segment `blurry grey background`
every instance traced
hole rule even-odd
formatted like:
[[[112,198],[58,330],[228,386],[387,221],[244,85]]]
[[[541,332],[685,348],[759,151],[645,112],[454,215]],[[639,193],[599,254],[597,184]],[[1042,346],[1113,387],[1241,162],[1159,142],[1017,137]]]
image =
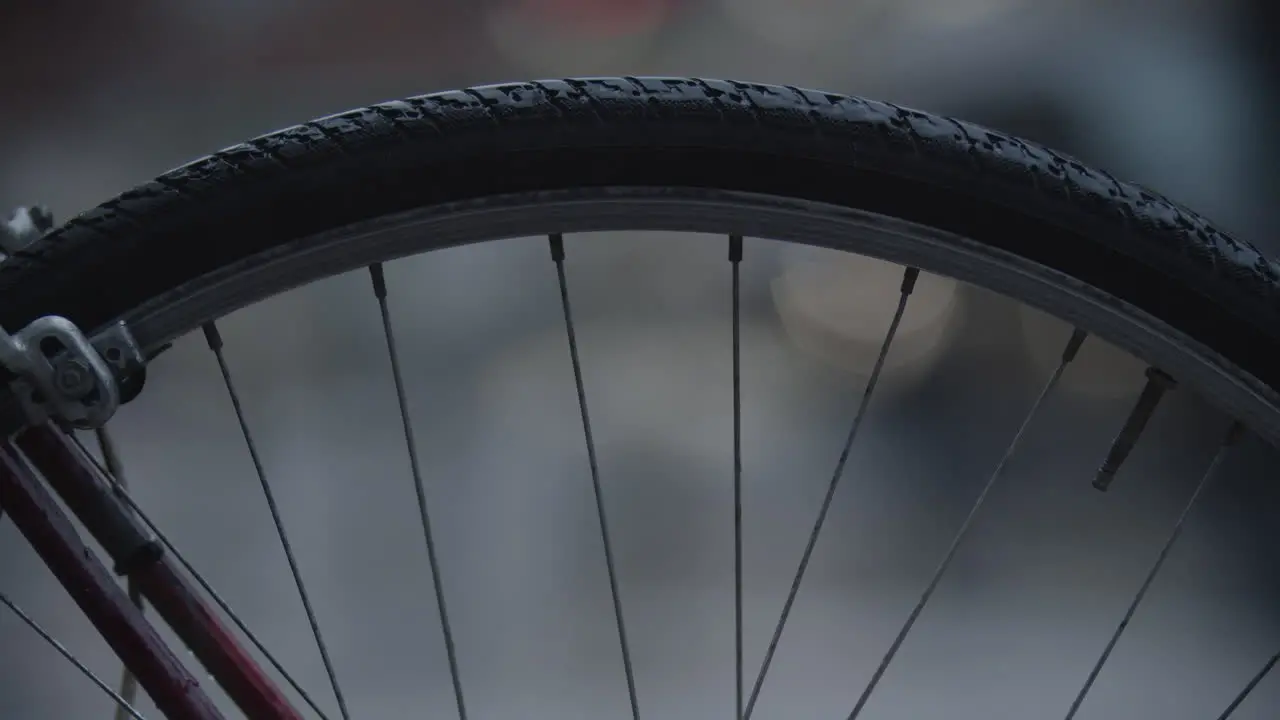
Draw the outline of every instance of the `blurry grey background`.
[[[698,74],[822,87],[964,116],[1054,145],[1197,208],[1239,235],[1274,251],[1278,65],[1259,0],[656,0],[425,2],[387,0],[141,0],[129,3],[10,3],[0,13],[0,205],[45,202],[65,217],[186,160],[280,126],[375,101],[467,84],[559,75]],[[555,284],[544,240],[516,239],[397,262],[387,271],[468,701],[474,718],[606,718],[626,715],[626,694]],[[871,719],[1062,717],[1215,448],[1226,421],[1186,392],[1171,395],[1109,495],[1088,483],[1141,386],[1142,365],[1092,341],[1048,405],[863,717]],[[706,719],[733,713],[729,271],[723,238],[620,234],[568,238],[568,268],[644,717]],[[279,298],[225,320],[226,348],[354,716],[362,718],[454,717],[449,680],[383,339],[367,275],[355,272]],[[1069,328],[973,289],[927,277],[913,300],[758,706],[756,718],[845,717],[1055,362]],[[747,669],[753,679],[894,303],[900,271],[868,261],[748,240],[743,268]],[[1270,452],[1251,439],[1230,458],[1081,712],[1080,718],[1213,718],[1280,643],[1280,555],[1274,538],[1280,503]],[[137,500],[336,718],[325,676],[216,367],[201,338],[186,338],[154,366],[147,393],[114,422]],[[107,718],[111,704],[8,613],[0,613],[0,718]],[[119,664],[9,523],[0,525],[0,586],[112,684]],[[1280,677],[1269,678],[1235,717],[1271,718],[1280,704]]]

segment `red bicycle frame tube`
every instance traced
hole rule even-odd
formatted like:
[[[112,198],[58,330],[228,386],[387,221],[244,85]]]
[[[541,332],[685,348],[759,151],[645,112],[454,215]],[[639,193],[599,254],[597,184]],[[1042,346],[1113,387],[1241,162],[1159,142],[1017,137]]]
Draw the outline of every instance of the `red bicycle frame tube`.
[[[5,441],[0,447],[0,504],[39,555],[115,652],[137,677],[158,708],[168,717],[195,720],[222,720],[222,716],[195,679],[169,649],[143,617],[98,558],[83,544],[71,523],[39,481],[14,450],[11,442]]]
[[[250,720],[303,720],[281,691],[200,596],[197,590],[164,554],[163,550],[119,497],[93,461],[63,431],[49,424],[27,430],[17,437],[16,445],[114,561],[116,572],[134,580],[142,594]],[[174,681],[156,665],[156,658],[173,656],[157,637],[155,647],[148,646],[128,655],[116,651],[154,699],[153,685],[164,690]],[[50,552],[58,558],[67,542],[80,542],[68,524],[69,537],[40,538],[40,542],[53,544],[40,553]],[[107,584],[133,614],[135,623],[145,623],[110,576],[105,578]],[[183,709],[179,713],[160,707],[169,717],[196,720],[221,716],[196,714]],[[87,589],[91,603],[103,603],[106,591],[95,586]],[[89,617],[104,636],[111,621]],[[37,482],[35,489],[49,496]],[[29,541],[36,546],[37,540],[28,534]],[[105,575],[101,563],[93,560]]]

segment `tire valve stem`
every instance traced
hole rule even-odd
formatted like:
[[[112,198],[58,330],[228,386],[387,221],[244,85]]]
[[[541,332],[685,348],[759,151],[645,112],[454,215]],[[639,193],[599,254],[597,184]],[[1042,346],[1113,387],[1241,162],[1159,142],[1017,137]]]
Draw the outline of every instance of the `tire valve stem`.
[[[1176,385],[1176,381],[1166,373],[1154,367],[1146,371],[1147,382],[1127,420],[1114,441],[1092,484],[1099,491],[1107,491],[1120,467],[1130,454],[1165,393]]]

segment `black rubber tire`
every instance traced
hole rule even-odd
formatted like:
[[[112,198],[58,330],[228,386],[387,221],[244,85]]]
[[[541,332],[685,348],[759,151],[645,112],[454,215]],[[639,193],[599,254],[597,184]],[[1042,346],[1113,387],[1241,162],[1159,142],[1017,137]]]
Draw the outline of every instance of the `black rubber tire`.
[[[1280,267],[1187,209],[1046,148],[977,126],[875,101],[795,88],[714,80],[663,78],[607,78],[506,84],[428,95],[347,112],[276,132],[195,161],[80,215],[0,266],[0,325],[15,329],[43,314],[62,314],[86,329],[96,327],[187,281],[286,242],[362,220],[432,204],[514,192],[606,186],[695,187],[754,192],[828,202],[898,217],[960,234],[1052,268],[1138,307],[1207,346],[1272,388],[1280,388]]]

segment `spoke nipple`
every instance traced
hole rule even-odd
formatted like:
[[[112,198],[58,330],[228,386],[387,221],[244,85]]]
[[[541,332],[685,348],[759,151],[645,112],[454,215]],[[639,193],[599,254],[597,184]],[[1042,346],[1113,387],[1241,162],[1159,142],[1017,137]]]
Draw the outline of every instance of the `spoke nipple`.
[[[162,345],[146,353],[144,362],[149,363],[158,357],[164,352],[172,348],[174,343],[170,342]]]
[[[734,263],[741,262],[743,257],[743,239],[741,235],[729,235],[729,261]]]
[[[558,263],[563,261],[565,256],[563,241],[563,235],[560,233],[555,233],[548,236],[551,254],[553,261]]]
[[[1164,389],[1170,389],[1178,385],[1175,379],[1165,372],[1155,367],[1149,367],[1145,374],[1150,382],[1158,383]]]
[[[1241,439],[1245,432],[1245,427],[1238,421],[1233,421],[1228,429],[1223,442],[1224,446],[1229,446],[1233,445]]]
[[[1092,483],[1093,487],[1102,492],[1108,491],[1118,468],[1112,466],[1105,462],[1099,470]]]
[[[1079,329],[1075,329],[1062,354],[1061,361],[1064,365],[1073,361],[1078,353],[1087,337],[1087,333]]]
[[[202,326],[209,348],[215,352],[219,352],[223,346],[223,342],[215,323],[209,322]]]
[[[905,270],[900,292],[904,295],[908,295],[912,293],[920,273],[919,269],[914,267],[910,267]]]
[[[376,263],[369,266],[375,297],[377,300],[384,300],[387,296],[387,287],[383,267],[381,263]]]
[[[1115,440],[1092,484],[1095,489],[1104,492],[1108,490],[1121,466],[1130,454],[1166,391],[1177,385],[1172,377],[1157,368],[1149,368],[1146,373],[1147,382],[1127,420]]]

